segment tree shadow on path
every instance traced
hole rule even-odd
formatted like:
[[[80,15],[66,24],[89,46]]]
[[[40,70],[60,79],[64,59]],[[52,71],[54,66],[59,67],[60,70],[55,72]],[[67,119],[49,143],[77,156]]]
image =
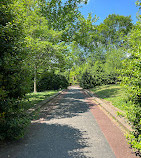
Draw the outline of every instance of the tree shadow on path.
[[[23,140],[14,142],[15,143],[10,144],[3,149],[0,149],[0,158],[5,158],[9,157],[14,158],[73,158],[77,157],[86,158],[86,156],[80,150],[84,148],[88,146],[86,145],[84,137],[82,140],[82,134],[79,130],[66,125],[53,124],[49,125],[44,123],[35,123],[30,127],[30,131]]]
[[[89,104],[85,101],[87,98],[85,94],[84,94],[82,90],[72,89],[71,89],[63,93],[61,99],[57,99],[47,106],[45,106],[42,109],[38,120],[34,120],[28,131],[26,135],[23,139],[9,144],[3,148],[0,149],[0,158],[5,158],[9,157],[14,158],[87,158],[83,152],[81,151],[85,148],[88,147],[87,140],[85,140],[89,138],[83,138],[83,132],[78,129],[72,127],[72,126],[64,124],[53,123],[49,124],[50,119],[71,118],[85,112],[89,110],[91,105]],[[49,108],[48,106],[52,106],[53,110],[49,113],[47,109]]]
[[[55,103],[52,103],[47,106],[43,107],[40,113],[40,117],[47,118],[47,120],[53,119],[70,118],[75,117],[73,116],[78,116],[79,114],[87,112],[94,105],[89,102],[88,101],[89,98],[84,94],[83,90],[79,89],[71,89],[62,94],[62,98],[57,100]],[[50,114],[48,112],[48,108],[51,107],[51,106],[56,108],[52,109],[52,110]],[[46,116],[47,115],[49,116]]]

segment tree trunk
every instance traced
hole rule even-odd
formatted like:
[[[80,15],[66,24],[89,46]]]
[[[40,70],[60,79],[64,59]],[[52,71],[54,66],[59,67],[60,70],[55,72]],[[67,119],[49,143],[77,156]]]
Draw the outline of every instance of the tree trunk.
[[[34,93],[37,93],[37,66],[35,64],[34,73]]]

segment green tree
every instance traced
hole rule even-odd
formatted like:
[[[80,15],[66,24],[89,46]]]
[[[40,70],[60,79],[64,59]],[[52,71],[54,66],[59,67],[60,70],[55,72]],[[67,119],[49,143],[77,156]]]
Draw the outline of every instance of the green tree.
[[[93,88],[94,87],[93,80],[94,80],[91,74],[86,70],[86,72],[84,72],[80,81],[80,85],[81,87],[86,89]]]
[[[24,18],[21,14],[16,5],[16,1],[6,0],[0,2],[0,12],[1,16],[0,21],[0,30],[1,42],[2,46],[0,52],[0,73],[1,71],[0,80],[0,134],[0,140],[5,139],[17,139],[23,136],[24,130],[25,132],[25,127],[29,124],[29,120],[27,115],[24,111],[24,105],[22,105],[22,103],[20,99],[27,93],[30,86],[29,85],[29,76],[30,76],[27,70],[23,66],[23,62],[26,56],[26,52],[23,49],[25,45],[23,41],[24,37],[23,27],[22,23]]]
[[[109,45],[109,50],[107,50],[105,56],[104,71],[105,80],[105,84],[113,83],[117,83],[119,81],[118,76],[119,78],[119,74],[118,70],[121,69],[122,65],[122,61],[125,59],[126,55],[126,54],[122,48],[118,48],[118,49],[113,46],[114,47],[110,46]]]
[[[76,41],[81,48],[82,46],[86,54],[88,51],[92,52],[95,47],[94,43],[92,42],[94,41],[93,38],[93,37],[95,33],[95,29],[96,31],[94,24],[97,20],[96,15],[93,19],[92,14],[89,14],[86,20],[81,14],[78,19],[79,20],[78,23],[78,28],[74,36],[74,41]]]
[[[26,19],[23,25],[24,25],[26,37],[25,38],[26,46],[26,50],[29,52],[25,61],[25,65],[29,68],[31,68],[34,72],[34,91],[36,94],[37,90],[37,76],[39,71],[43,69],[52,69],[58,67],[62,68],[65,64],[65,53],[67,50],[67,48],[63,42],[60,42],[60,40],[62,32],[60,31],[54,31],[51,27],[49,30],[49,24],[46,18],[47,17],[42,16],[41,11],[42,8],[40,8],[39,3],[41,1],[33,1],[26,5],[29,9],[32,3],[32,10],[29,10],[26,16]]]
[[[42,13],[46,18],[47,19],[49,24],[49,28],[51,28],[56,31],[62,31],[63,29],[63,32],[61,40],[62,41],[68,42],[73,41],[73,36],[77,30],[79,26],[78,19],[80,15],[80,13],[78,5],[81,3],[87,3],[87,0],[65,0],[64,2],[61,0],[46,0],[48,1],[43,0],[44,4],[41,5],[42,9]]]
[[[34,68],[34,80],[36,85],[36,77],[39,71],[42,72],[46,69],[60,69],[60,72],[66,66],[64,61],[68,61],[68,44],[64,42],[72,41],[71,35],[76,31],[77,25],[75,21],[79,14],[78,10],[78,6],[83,0],[69,0],[64,3],[60,0],[61,1],[53,0],[30,0],[4,0],[0,2],[0,29],[1,41],[2,47],[0,51],[1,58],[0,59],[0,68],[1,72],[0,79],[1,83],[0,94],[1,98],[0,107],[0,139],[4,139],[6,138],[13,139],[17,139],[23,136],[26,127],[29,122],[28,116],[25,112],[25,108],[22,104],[21,100],[30,88],[29,84],[31,80],[30,75],[32,78]]]
[[[130,109],[128,111],[128,115],[127,113],[128,118],[133,125],[133,127],[135,130],[130,137],[130,142],[132,146],[140,151],[141,151],[140,141],[141,141],[141,99],[141,81],[140,83],[141,74],[141,33],[140,35],[141,29],[141,21],[138,21],[137,23],[131,31],[127,39],[129,48],[127,49],[128,53],[128,57],[123,61],[123,66],[121,70],[121,76],[122,84],[126,87],[129,99],[130,100],[132,101],[132,105]]]
[[[117,46],[122,46],[124,41],[124,38],[123,37],[129,33],[133,26],[131,18],[131,16],[125,16],[113,14],[109,15],[100,25],[98,25],[97,29],[100,36],[101,37],[99,37],[102,43],[106,45],[113,44]]]

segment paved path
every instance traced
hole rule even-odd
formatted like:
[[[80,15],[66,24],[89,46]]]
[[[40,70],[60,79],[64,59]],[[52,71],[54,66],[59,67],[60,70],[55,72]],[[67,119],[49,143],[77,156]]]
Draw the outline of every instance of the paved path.
[[[103,120],[98,117],[108,119],[106,115],[96,107],[94,105],[91,101],[89,101],[87,97],[80,88],[76,87],[72,87],[67,91],[42,108],[40,114],[40,119],[33,121],[28,133],[27,134],[24,139],[8,145],[0,149],[0,158],[5,158],[9,157],[14,158],[117,158],[130,158],[130,154],[124,155],[122,157],[118,155],[112,146],[112,144],[109,139],[107,135],[108,131],[104,132],[105,128],[106,125],[102,125]],[[108,124],[108,128],[110,128],[111,124]],[[97,114],[100,113],[100,115]],[[110,122],[110,120],[107,121]]]

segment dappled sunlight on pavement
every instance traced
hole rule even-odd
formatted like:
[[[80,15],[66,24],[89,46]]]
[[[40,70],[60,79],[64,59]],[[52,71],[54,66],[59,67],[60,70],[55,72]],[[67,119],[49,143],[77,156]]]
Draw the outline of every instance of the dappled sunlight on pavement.
[[[97,105],[83,92],[82,88],[76,86],[72,86],[65,90],[61,94],[45,105],[41,109],[38,119],[33,120],[29,129],[24,139],[12,143],[8,145],[4,148],[0,150],[0,157],[5,158],[9,157],[16,158],[114,158],[116,157],[111,146],[108,143],[103,133],[103,129],[99,125],[98,118],[93,116],[96,111],[98,117]]]

